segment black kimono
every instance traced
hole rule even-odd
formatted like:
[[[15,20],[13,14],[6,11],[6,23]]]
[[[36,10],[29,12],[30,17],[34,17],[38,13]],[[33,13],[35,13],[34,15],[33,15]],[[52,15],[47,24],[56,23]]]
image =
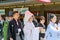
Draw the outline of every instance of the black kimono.
[[[22,36],[23,32],[23,28],[20,20],[19,20],[16,22],[14,18],[13,20],[9,22],[9,29],[8,27],[9,33],[9,39],[10,37],[14,39],[12,40],[16,40],[16,33],[18,33],[18,28],[22,29],[21,30],[20,35],[19,35],[21,39],[22,40],[23,40]],[[18,21],[18,26],[17,24]]]
[[[45,34],[46,33],[41,33],[40,31],[39,36],[39,40],[40,40],[40,37],[44,38]],[[45,29],[45,25],[43,25],[40,23],[39,22],[38,27],[43,27],[43,29]]]

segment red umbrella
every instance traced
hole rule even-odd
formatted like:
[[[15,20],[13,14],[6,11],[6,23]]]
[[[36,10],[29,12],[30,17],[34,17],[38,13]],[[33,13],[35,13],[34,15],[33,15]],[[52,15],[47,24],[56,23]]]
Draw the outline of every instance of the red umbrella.
[[[39,2],[45,2],[50,3],[52,1],[50,0],[39,0]]]

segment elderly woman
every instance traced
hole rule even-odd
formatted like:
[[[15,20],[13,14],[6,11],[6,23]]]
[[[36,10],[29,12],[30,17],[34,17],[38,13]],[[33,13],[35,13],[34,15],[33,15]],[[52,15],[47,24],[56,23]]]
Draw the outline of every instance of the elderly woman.
[[[24,40],[39,40],[39,27],[36,28],[33,23],[32,20],[33,22],[33,15],[30,11],[26,11],[25,13],[24,22],[24,33],[25,37],[24,35]]]
[[[56,23],[55,23],[57,19],[56,15],[55,14],[51,14],[50,17],[50,21],[48,25],[47,30],[45,34],[45,40],[60,40],[60,30]]]

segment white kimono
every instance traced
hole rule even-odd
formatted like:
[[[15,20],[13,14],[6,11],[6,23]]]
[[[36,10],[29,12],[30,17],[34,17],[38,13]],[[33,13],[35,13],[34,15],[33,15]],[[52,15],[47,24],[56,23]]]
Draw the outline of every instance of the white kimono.
[[[51,22],[50,22],[47,28],[47,30],[45,34],[45,40],[60,40],[60,30],[59,27],[57,31],[56,27],[56,24],[55,24]]]
[[[24,35],[24,40],[39,40],[39,28],[35,28],[34,24],[31,22],[32,23],[28,22],[24,27],[24,33],[25,37]]]

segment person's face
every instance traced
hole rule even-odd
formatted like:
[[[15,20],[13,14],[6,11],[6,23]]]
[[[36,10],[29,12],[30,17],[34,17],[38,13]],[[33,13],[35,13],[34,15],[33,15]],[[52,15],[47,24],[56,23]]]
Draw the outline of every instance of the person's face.
[[[57,17],[55,16],[50,20],[54,23],[57,21]]]
[[[45,21],[45,20],[43,19],[41,20],[44,25]]]
[[[60,19],[59,22],[60,24]]]
[[[29,19],[30,23],[31,22],[33,21],[33,17],[32,15]]]
[[[18,19],[20,15],[18,14],[20,13],[15,13],[14,16],[17,20]]]

